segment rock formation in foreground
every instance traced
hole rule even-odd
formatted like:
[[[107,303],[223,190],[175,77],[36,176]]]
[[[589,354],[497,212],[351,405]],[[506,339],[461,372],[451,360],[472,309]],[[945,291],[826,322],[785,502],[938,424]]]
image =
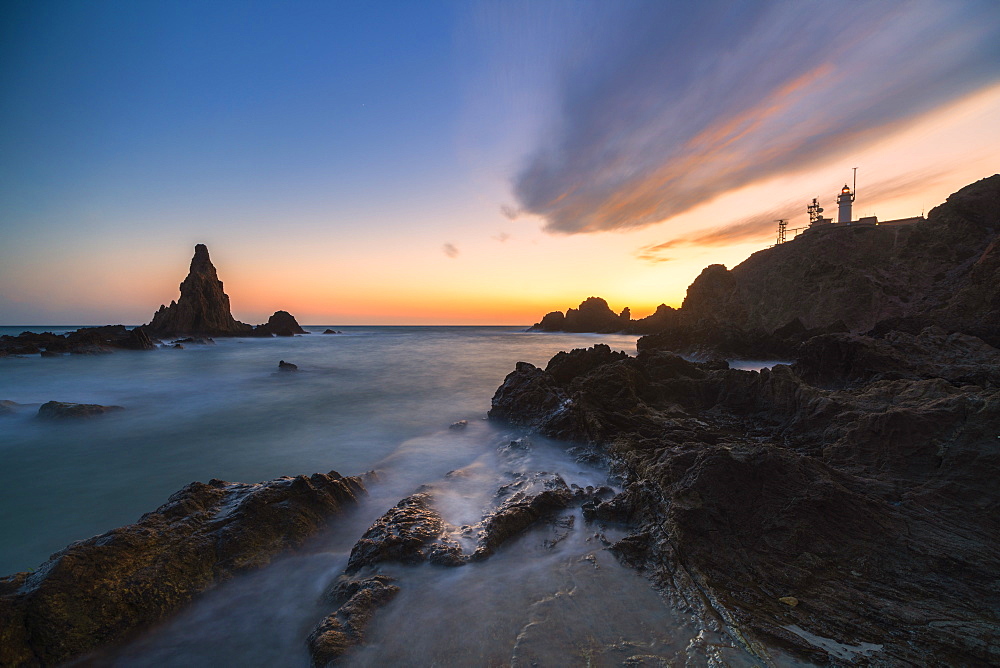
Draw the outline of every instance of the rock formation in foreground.
[[[332,473],[286,477],[259,484],[231,483],[215,480],[206,483],[193,483],[176,493],[160,508],[143,516],[138,522],[74,544],[55,554],[36,571],[17,574],[0,579],[0,666],[54,666],[121,639],[163,618],[209,587],[238,573],[266,565],[277,553],[297,547],[344,509],[355,504],[365,490],[361,479]]]
[[[555,356],[544,370],[521,362],[495,394],[490,417],[558,438],[600,445],[625,480],[624,493],[589,508],[591,518],[628,522],[635,531],[611,548],[623,562],[646,572],[672,601],[699,614],[706,626],[721,624],[737,642],[769,664],[774,648],[820,665],[1000,665],[1000,486],[1000,351],[978,338],[930,327],[916,334],[890,330],[878,338],[845,333],[819,334],[800,346],[795,364],[758,372],[729,369],[726,362],[693,363],[647,343],[634,358],[601,345]]]
[[[606,330],[606,316],[587,331],[624,331],[643,334],[666,331],[673,340],[699,340],[704,346],[714,330],[723,330],[721,346],[742,337],[749,349],[761,343],[769,346],[771,335],[781,328],[794,345],[817,333],[842,329],[861,333],[901,329],[915,334],[930,325],[977,336],[994,345],[1000,345],[1000,175],[995,175],[960,189],[928,214],[926,220],[906,227],[828,226],[801,234],[789,242],[759,251],[731,270],[721,265],[708,266],[689,287],[681,309],[662,307],[652,316]],[[548,330],[581,331],[567,327],[558,312],[549,315],[534,328]],[[801,328],[808,336],[794,335],[788,328]]]
[[[248,336],[252,333],[253,327],[234,319],[231,313],[229,297],[223,290],[223,283],[219,280],[216,269],[211,261],[207,247],[203,244],[196,244],[188,275],[180,285],[180,298],[167,306],[162,305],[145,328],[151,336],[165,338],[183,336]]]

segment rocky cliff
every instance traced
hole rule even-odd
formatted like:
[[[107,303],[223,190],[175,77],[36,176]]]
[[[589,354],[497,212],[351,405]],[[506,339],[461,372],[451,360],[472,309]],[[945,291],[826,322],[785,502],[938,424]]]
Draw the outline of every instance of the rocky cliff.
[[[162,305],[145,328],[151,336],[164,338],[184,335],[207,336],[250,336],[254,327],[235,320],[231,314],[229,298],[223,289],[223,283],[219,280],[216,269],[212,263],[206,245],[198,244],[191,262],[189,274],[180,285],[180,298],[168,306]]]
[[[787,325],[811,334],[843,329],[860,332],[902,329],[915,333],[930,325],[974,335],[994,344],[1000,343],[1000,175],[994,175],[961,189],[931,211],[925,220],[910,226],[827,226],[801,234],[792,241],[757,252],[731,270],[721,265],[708,266],[689,287],[682,307],[676,311],[661,309],[652,317],[623,325],[620,330],[641,333],[669,331],[674,338],[706,340],[708,330],[726,329],[731,335],[761,340]],[[559,323],[552,313],[536,327],[547,330]]]

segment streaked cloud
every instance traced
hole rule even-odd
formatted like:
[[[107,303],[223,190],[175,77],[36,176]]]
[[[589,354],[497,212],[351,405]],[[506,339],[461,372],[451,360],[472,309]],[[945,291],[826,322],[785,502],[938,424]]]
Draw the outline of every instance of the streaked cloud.
[[[459,254],[459,250],[454,244],[450,243],[446,243],[442,245],[442,249],[445,255],[450,258],[456,258]]]
[[[636,251],[636,258],[653,263],[666,261],[661,253],[668,250],[674,250],[680,246],[722,246],[759,240],[776,235],[777,223],[779,219],[787,220],[803,211],[805,204],[789,202],[782,206],[764,211],[741,219],[733,223],[713,228],[703,229],[691,234],[677,237],[662,243],[644,246]]]
[[[734,189],[839,156],[891,134],[924,113],[1000,79],[1000,4],[993,2],[928,0],[911,2],[745,3],[734,7],[728,2],[628,4],[614,20],[601,10],[603,25],[594,25],[588,46],[566,55],[558,116],[513,182],[521,213],[542,216],[547,231],[568,234],[638,228],[661,222]],[[719,229],[707,239],[740,238],[762,234],[764,221],[747,219]]]
[[[501,243],[504,243],[510,239],[511,235],[505,232],[501,232],[491,238]]]

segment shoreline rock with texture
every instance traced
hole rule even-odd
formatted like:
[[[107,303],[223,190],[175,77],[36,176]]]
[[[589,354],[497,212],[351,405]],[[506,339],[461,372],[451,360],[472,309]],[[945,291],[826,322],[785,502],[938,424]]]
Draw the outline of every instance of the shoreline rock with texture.
[[[849,647],[875,648],[853,660],[885,664],[986,665],[1000,663],[999,554],[1000,534],[1000,449],[996,437],[1000,418],[1000,352],[979,339],[930,327],[916,335],[889,331],[879,338],[832,333],[804,343],[798,363],[757,372],[728,369],[724,363],[692,363],[661,349],[647,347],[636,357],[619,357],[599,347],[560,354],[543,370],[521,362],[495,394],[490,418],[528,427],[548,436],[600,445],[626,483],[622,495],[585,506],[588,518],[627,519],[637,530],[612,548],[623,562],[645,571],[659,586],[688,602],[705,619],[719,620],[746,649],[767,662],[770,648],[778,648],[819,664],[838,663],[841,658],[808,641],[809,633]]]
[[[222,482],[193,483],[172,495],[166,503],[137,522],[73,544],[55,554],[36,571],[20,573],[0,579],[0,665],[42,666],[59,664],[120,640],[168,615],[202,591],[240,572],[261,567],[281,552],[295,548],[366,493],[361,479],[333,473],[286,477],[255,484]]]

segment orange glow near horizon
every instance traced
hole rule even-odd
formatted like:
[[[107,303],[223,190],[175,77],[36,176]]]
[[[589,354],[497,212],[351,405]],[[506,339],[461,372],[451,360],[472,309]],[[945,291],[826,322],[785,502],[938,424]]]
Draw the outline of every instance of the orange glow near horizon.
[[[631,231],[568,235],[544,233],[536,217],[501,222],[493,202],[502,201],[504,184],[482,198],[481,208],[459,212],[451,219],[430,214],[413,220],[358,219],[347,235],[334,216],[330,225],[292,218],[283,226],[255,228],[254,235],[216,229],[209,239],[192,234],[184,245],[158,231],[137,230],[123,233],[124,255],[93,240],[85,228],[74,231],[61,254],[42,244],[0,266],[0,285],[19,285],[16,298],[6,297],[8,304],[46,304],[38,319],[53,324],[145,323],[159,305],[178,298],[177,287],[186,274],[194,243],[207,243],[237,319],[257,325],[278,309],[290,311],[302,324],[413,324],[530,325],[552,310],[564,311],[591,296],[603,297],[616,312],[627,306],[635,319],[652,313],[660,303],[679,307],[688,286],[707,264],[720,263],[732,267],[774,241],[769,211],[782,205],[794,211],[789,228],[806,224],[805,204],[816,195],[829,212],[852,166],[859,166],[856,216],[876,214],[882,220],[918,215],[941,203],[951,192],[999,170],[1000,130],[1000,90],[999,84],[922,117],[851,156],[808,167],[732,190],[658,225]],[[452,258],[441,251],[445,241],[457,250]],[[641,248],[660,247],[644,257]]]

